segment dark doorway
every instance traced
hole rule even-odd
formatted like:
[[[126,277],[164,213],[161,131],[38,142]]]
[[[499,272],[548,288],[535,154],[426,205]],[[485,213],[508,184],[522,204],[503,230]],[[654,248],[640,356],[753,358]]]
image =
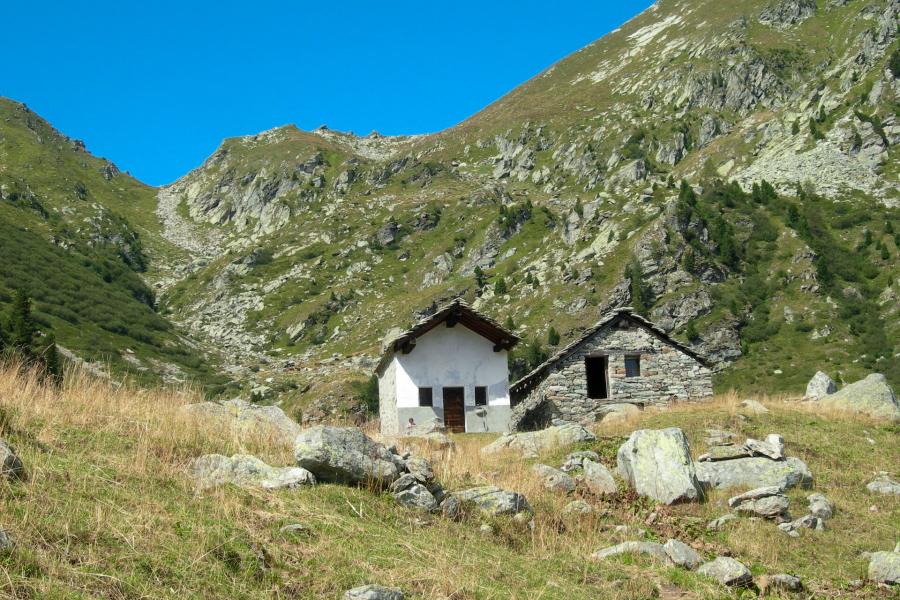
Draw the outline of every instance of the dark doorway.
[[[608,383],[607,378],[608,362],[608,358],[603,355],[598,357],[585,357],[585,366],[587,386],[587,394],[590,399],[608,399]]]
[[[465,427],[464,387],[445,387],[443,390],[443,399],[444,425],[447,431],[453,433],[465,433]]]

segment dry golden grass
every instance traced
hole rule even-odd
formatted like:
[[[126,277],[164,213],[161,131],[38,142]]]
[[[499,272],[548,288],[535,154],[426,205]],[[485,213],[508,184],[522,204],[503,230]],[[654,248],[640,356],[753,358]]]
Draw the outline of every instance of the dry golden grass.
[[[62,389],[43,386],[32,377],[0,369],[0,434],[12,443],[27,466],[27,481],[5,485],[0,496],[0,525],[18,540],[16,550],[0,558],[0,596],[15,598],[333,598],[349,587],[373,581],[402,588],[413,598],[723,598],[730,594],[695,574],[628,558],[598,563],[586,559],[595,550],[636,536],[613,532],[617,524],[645,528],[647,539],[681,538],[709,557],[728,551],[760,572],[792,571],[801,574],[817,597],[878,597],[877,589],[847,592],[840,583],[864,573],[858,552],[892,546],[900,517],[897,500],[868,496],[863,487],[873,471],[896,468],[900,461],[896,429],[855,418],[824,416],[788,398],[760,398],[773,412],[741,419],[738,396],[726,395],[701,405],[687,404],[598,427],[599,441],[576,448],[597,450],[611,468],[616,449],[626,435],[638,427],[682,426],[699,453],[702,428],[719,427],[754,436],[774,430],[786,436],[789,452],[806,460],[817,477],[817,488],[836,500],[839,511],[827,532],[805,534],[798,542],[785,537],[770,524],[742,520],[729,531],[706,533],[705,521],[724,513],[724,494],[714,494],[706,504],[659,508],[626,492],[611,500],[584,496],[596,509],[588,518],[565,518],[561,510],[572,499],[543,489],[530,470],[536,461],[557,466],[570,449],[548,451],[535,461],[510,454],[483,456],[480,451],[493,435],[455,436],[456,448],[445,452],[402,440],[433,460],[438,478],[450,489],[489,484],[524,493],[535,510],[533,530],[507,519],[489,519],[473,514],[460,523],[402,510],[388,495],[327,484],[298,491],[268,492],[228,487],[198,494],[186,471],[192,459],[204,453],[251,453],[273,464],[291,464],[290,448],[274,444],[264,431],[251,435],[194,418],[181,407],[200,398],[189,390],[120,388],[73,371]],[[288,522],[308,525],[311,534],[291,537],[278,532]],[[793,505],[803,505],[804,492],[791,493]],[[485,521],[495,529],[491,535],[478,531]]]

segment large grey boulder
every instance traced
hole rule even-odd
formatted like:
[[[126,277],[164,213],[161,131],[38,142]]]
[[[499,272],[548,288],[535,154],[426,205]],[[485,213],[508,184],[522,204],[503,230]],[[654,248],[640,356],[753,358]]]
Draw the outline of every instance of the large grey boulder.
[[[199,488],[206,489],[227,484],[232,484],[244,487],[260,487],[266,489],[290,489],[317,483],[314,475],[305,469],[296,467],[273,467],[254,456],[240,454],[229,457],[217,454],[211,454],[196,458],[191,467],[191,472]]]
[[[817,371],[808,384],[805,392],[804,399],[809,400],[818,400],[836,392],[837,388],[836,384],[828,375],[821,371]]]
[[[869,491],[875,493],[879,493],[887,495],[900,495],[900,480],[894,478],[885,472],[881,472],[870,482],[866,486]]]
[[[419,483],[413,483],[412,485],[396,491],[392,494],[395,501],[407,508],[429,512],[436,512],[439,508],[438,503],[433,494],[423,485]]]
[[[664,564],[668,564],[672,561],[662,545],[654,542],[636,541],[627,541],[614,546],[599,550],[591,555],[592,560],[604,560],[611,557],[624,554],[640,554],[648,556],[657,562]]]
[[[343,596],[343,600],[404,600],[404,594],[398,589],[385,587],[378,585],[366,585],[346,591]]]
[[[0,439],[0,476],[8,480],[21,479],[25,478],[25,469],[23,463],[14,450],[5,440]]]
[[[789,457],[782,461],[775,461],[765,457],[751,457],[715,462],[700,462],[696,464],[696,477],[706,487],[718,489],[728,489],[736,487],[754,488],[776,486],[783,490],[799,486],[805,488],[811,487],[813,479],[808,467],[803,461],[795,457]]]
[[[583,463],[583,473],[581,479],[583,483],[591,493],[600,496],[617,494],[617,485],[611,472],[601,463],[586,459]]]
[[[196,417],[203,420],[211,421],[229,428],[240,436],[274,436],[283,443],[292,444],[297,436],[301,431],[301,426],[291,419],[278,406],[263,406],[254,404],[238,399],[218,403],[214,402],[204,402],[186,405],[184,410]]]
[[[848,385],[836,392],[818,400],[819,404],[825,407],[867,415],[874,418],[895,421],[900,420],[900,405],[895,394],[882,374],[871,374],[864,379]]]
[[[687,439],[682,430],[677,427],[659,430],[640,430],[633,432],[629,438],[617,451],[617,465],[619,474],[640,494],[663,504],[699,500],[702,495]]]
[[[489,454],[509,450],[517,450],[527,457],[535,457],[541,452],[550,449],[569,446],[579,442],[596,441],[596,436],[579,424],[571,423],[561,423],[539,431],[515,433],[506,433],[480,451],[484,454]]]
[[[871,553],[868,569],[868,578],[872,581],[892,585],[900,584],[900,553],[896,552],[883,551]]]
[[[834,513],[835,506],[831,500],[822,494],[818,493],[815,493],[808,496],[807,500],[809,504],[809,514],[820,519],[825,520],[831,519]]]
[[[532,468],[533,472],[540,478],[543,485],[546,489],[567,494],[573,492],[576,486],[575,481],[571,476],[558,469],[542,464],[535,464]]]
[[[639,407],[630,403],[614,403],[600,407],[597,412],[598,419],[601,419],[605,422],[611,422],[617,420],[622,420],[640,414],[641,411]]]
[[[752,583],[752,574],[746,566],[733,558],[720,556],[712,561],[703,564],[699,567],[698,572],[719,582],[720,584],[733,587],[741,587],[746,586]]]
[[[481,486],[450,493],[450,497],[455,498],[462,503],[472,503],[482,512],[493,516],[506,515],[516,515],[522,513],[533,513],[532,509],[524,496],[516,492],[505,491],[495,486]]]
[[[402,459],[388,450],[384,445],[374,442],[358,429],[323,426],[319,426],[302,431],[295,440],[295,457],[298,465],[312,472],[320,482],[331,482],[347,484],[368,484],[389,485],[401,475]]]

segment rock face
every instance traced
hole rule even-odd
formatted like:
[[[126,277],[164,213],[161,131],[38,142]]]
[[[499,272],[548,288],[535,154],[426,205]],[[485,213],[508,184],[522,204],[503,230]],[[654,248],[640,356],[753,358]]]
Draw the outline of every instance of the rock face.
[[[403,600],[405,596],[400,590],[377,585],[366,585],[346,591],[343,596],[343,600]]]
[[[611,472],[603,465],[597,462],[590,460],[585,460],[583,464],[583,469],[582,480],[585,486],[591,493],[600,496],[617,494],[617,486]]]
[[[816,0],[782,0],[767,8],[760,14],[759,19],[760,23],[771,25],[780,28],[785,28],[799,23],[815,15],[816,11]]]
[[[753,488],[775,486],[783,490],[798,486],[806,488],[812,485],[813,477],[806,464],[796,457],[789,457],[782,461],[775,461],[765,457],[751,457],[715,462],[699,462],[696,466],[696,478],[705,486],[717,489],[727,489],[735,487],[748,487]]]
[[[21,479],[25,478],[25,472],[24,465],[11,446],[9,446],[5,440],[0,439],[0,475],[8,480]]]
[[[206,402],[186,405],[184,409],[199,418],[214,420],[243,433],[254,435],[276,434],[284,443],[292,444],[301,431],[301,427],[291,419],[277,406],[265,406],[257,405],[238,399],[220,403]]]
[[[866,486],[869,491],[875,493],[879,493],[889,495],[900,495],[900,481],[892,477],[886,473],[882,472],[870,482]]]
[[[628,440],[619,449],[617,455],[618,472],[640,495],[649,497],[663,504],[699,500],[702,495],[692,459],[687,439],[682,431],[676,427],[660,430],[639,430],[632,433]]]
[[[381,444],[374,442],[358,429],[320,426],[302,431],[295,440],[295,458],[299,466],[312,472],[319,481],[340,483],[353,485],[370,484],[388,485],[399,477],[402,460]]]
[[[190,468],[199,488],[211,488],[226,484],[233,484],[243,487],[259,487],[267,489],[290,489],[317,483],[314,475],[305,469],[296,467],[272,467],[252,455],[235,455],[231,457],[215,454],[201,456],[196,459]]]
[[[463,503],[472,503],[481,511],[492,516],[505,515],[531,514],[533,512],[531,507],[524,496],[518,493],[503,490],[495,486],[482,486],[461,491],[453,492],[449,495]]]
[[[868,568],[868,578],[874,582],[892,585],[900,584],[900,552],[891,552],[884,551],[872,553]]]
[[[552,448],[569,446],[577,442],[596,441],[596,436],[581,425],[570,423],[561,423],[539,431],[505,434],[481,450],[485,455],[510,449],[520,451],[525,457],[536,457],[539,452]]]
[[[752,583],[752,575],[749,569],[744,565],[733,558],[720,556],[712,561],[705,563],[699,567],[698,572],[704,575],[714,579],[723,585],[734,587],[739,587],[746,586]]]
[[[818,400],[836,392],[837,388],[836,384],[828,375],[821,371],[817,371],[808,384],[805,392],[804,399],[813,400]]]
[[[848,385],[836,392],[818,400],[822,406],[864,414],[874,418],[896,421],[900,420],[900,405],[895,394],[882,374],[872,374],[862,380]]]

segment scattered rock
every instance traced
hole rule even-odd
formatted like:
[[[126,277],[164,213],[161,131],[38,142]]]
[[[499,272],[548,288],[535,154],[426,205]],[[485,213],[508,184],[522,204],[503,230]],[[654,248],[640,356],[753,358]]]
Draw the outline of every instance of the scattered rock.
[[[770,411],[762,404],[756,400],[752,399],[747,399],[741,402],[740,406],[745,409],[749,412],[753,414],[765,414]]]
[[[708,452],[703,454],[698,457],[698,462],[707,462],[728,460],[732,460],[738,458],[750,457],[750,451],[746,446],[723,445],[711,447]]]
[[[741,587],[746,586],[752,583],[752,575],[749,569],[744,565],[733,558],[720,556],[712,561],[703,564],[699,567],[698,572],[719,582],[720,584],[733,587]]]
[[[701,556],[692,548],[679,540],[669,539],[663,546],[664,550],[671,561],[678,566],[690,570],[694,570],[698,568],[702,562]]]
[[[230,427],[239,433],[247,435],[275,435],[286,444],[292,444],[301,431],[301,427],[291,419],[277,406],[263,406],[254,404],[238,399],[220,403],[212,402],[204,402],[186,405],[184,409],[197,417],[211,419]]]
[[[425,486],[417,482],[409,486],[397,491],[393,492],[393,497],[398,503],[407,508],[429,512],[437,512],[438,508],[438,503],[433,494]]]
[[[872,553],[869,560],[868,573],[868,579],[875,582],[893,585],[900,584],[900,552],[881,551]]]
[[[563,514],[568,516],[575,515],[585,515],[593,512],[592,506],[587,502],[583,500],[574,500],[566,505],[563,510]]]
[[[0,530],[0,551],[7,551],[11,549],[15,546],[15,542],[9,534],[5,530]]]
[[[583,464],[586,459],[595,462],[600,462],[600,457],[595,451],[581,451],[580,452],[570,453],[566,458],[564,463],[561,468],[562,471],[569,472],[583,468]]]
[[[24,466],[21,460],[17,455],[12,447],[4,440],[0,438],[0,476],[4,477],[8,480],[19,479],[25,479],[25,471]]]
[[[785,490],[798,486],[805,488],[812,486],[813,477],[806,464],[796,457],[788,457],[782,461],[774,461],[766,457],[752,457],[716,462],[701,462],[696,464],[696,476],[703,485],[717,489],[727,489],[735,487],[746,487],[753,488],[775,486]]]
[[[305,469],[296,467],[272,467],[252,455],[234,455],[230,458],[222,455],[213,454],[198,457],[190,468],[199,488],[206,489],[230,483],[243,487],[259,487],[267,489],[297,488],[303,485],[311,485],[317,483],[314,475]]]
[[[729,446],[733,444],[737,436],[735,433],[716,429],[706,429],[706,436],[704,439],[704,443],[708,446],[712,447],[719,446]]]
[[[650,557],[654,560],[663,564],[667,564],[671,561],[662,544],[654,543],[655,542],[633,541],[627,541],[617,545],[600,550],[592,554],[591,558],[595,560],[603,560],[613,556],[624,554],[642,554]]]
[[[767,595],[780,592],[800,592],[803,588],[801,580],[795,576],[787,574],[775,574],[773,575],[764,575],[759,579],[758,586],[762,595]]]
[[[787,511],[789,504],[789,499],[781,493],[781,489],[777,485],[755,489],[729,499],[728,503],[737,513],[757,516],[768,519],[787,520]]]
[[[404,594],[398,589],[385,587],[378,585],[366,585],[346,591],[343,596],[343,600],[404,600]]]
[[[640,413],[640,409],[635,405],[630,403],[616,403],[605,405],[598,410],[598,418],[605,422],[611,422],[616,420],[625,419]]]
[[[462,512],[462,508],[460,500],[453,496],[449,496],[440,504],[441,512],[444,517],[451,520],[458,520],[461,516]]]
[[[567,494],[575,491],[575,480],[570,476],[562,471],[546,465],[540,464],[535,464],[531,470],[539,477],[540,477],[545,488],[553,491]]]
[[[848,385],[836,392],[818,400],[819,404],[826,407],[867,415],[871,417],[891,421],[900,421],[900,405],[895,394],[882,374],[872,374],[864,379]]]
[[[562,423],[539,431],[504,434],[492,443],[482,449],[482,453],[489,454],[511,449],[520,451],[525,457],[536,457],[539,452],[552,448],[569,446],[579,442],[596,441],[596,436],[581,425],[570,423]]]
[[[834,503],[825,496],[819,493],[815,493],[808,496],[807,499],[809,503],[809,513],[815,517],[825,520],[832,518],[834,511]]]
[[[492,515],[517,515],[522,513],[529,514],[533,512],[531,507],[524,496],[518,493],[503,490],[495,486],[481,486],[465,490],[450,493],[450,497],[454,497],[463,503],[472,503],[485,513]]]
[[[682,430],[676,427],[660,430],[639,430],[632,433],[628,440],[619,449],[617,455],[618,472],[640,495],[649,497],[663,504],[672,504],[678,502],[699,500],[702,496],[687,440]]]
[[[583,470],[582,480],[584,484],[590,492],[599,496],[617,494],[617,486],[612,474],[605,466],[598,462],[591,460],[585,460],[583,464]]]
[[[836,392],[837,388],[836,384],[828,375],[821,371],[817,371],[813,377],[808,383],[804,397],[805,400],[818,400]]]
[[[900,495],[900,481],[892,477],[884,472],[882,472],[870,482],[866,486],[870,492],[879,493],[889,495]]]
[[[769,434],[764,441],[757,440],[748,438],[744,445],[751,455],[760,455],[765,456],[774,460],[782,460],[784,457],[784,441],[783,437],[777,434]]]
[[[358,429],[319,426],[302,431],[295,440],[295,456],[298,465],[312,472],[318,481],[360,485],[372,483],[390,484],[400,476],[399,464],[403,461],[381,444],[374,442]]]
[[[707,530],[714,531],[720,530],[723,526],[729,522],[734,521],[739,519],[735,514],[728,513],[720,517],[709,522],[706,526]]]

